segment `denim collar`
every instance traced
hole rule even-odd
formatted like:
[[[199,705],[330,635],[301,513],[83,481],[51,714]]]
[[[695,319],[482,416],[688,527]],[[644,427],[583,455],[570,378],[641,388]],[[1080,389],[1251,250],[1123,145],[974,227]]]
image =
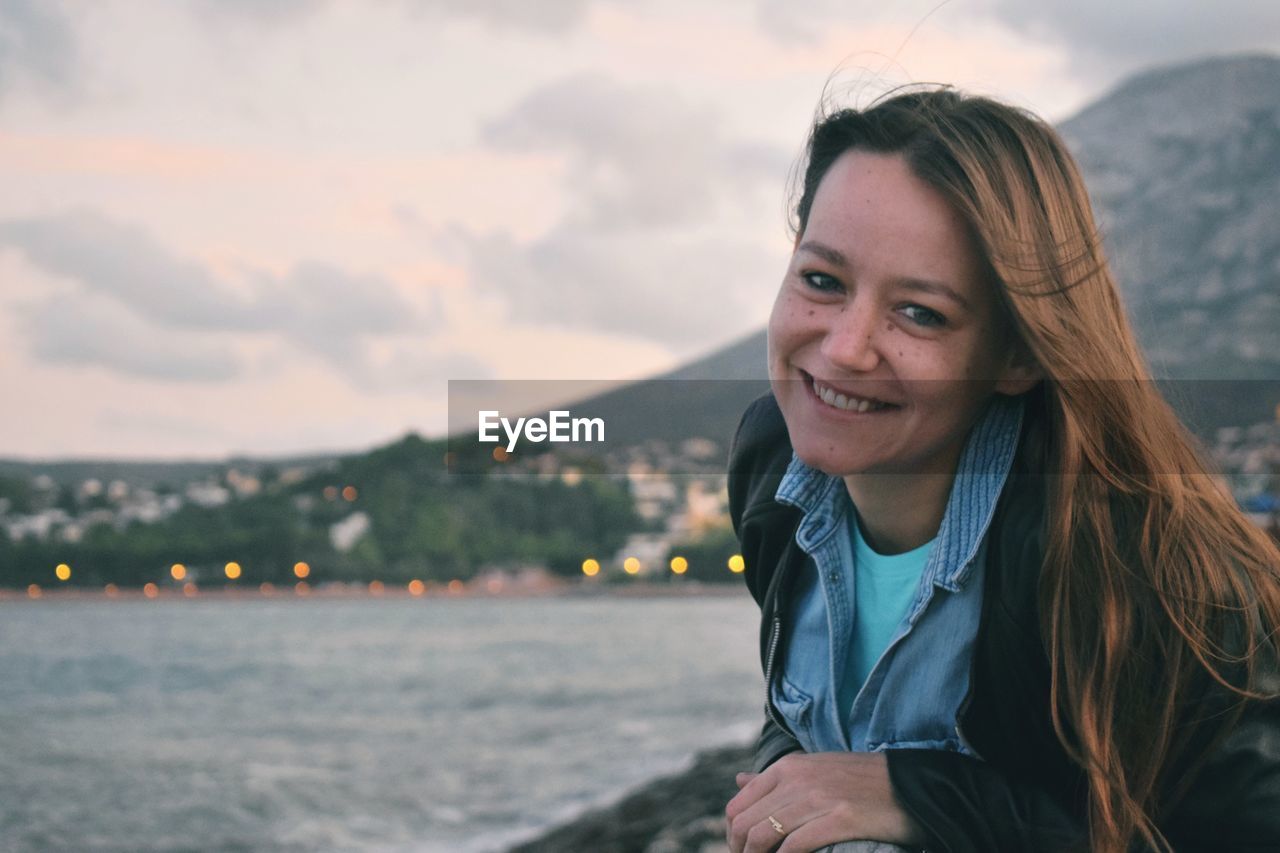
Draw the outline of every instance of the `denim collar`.
[[[979,547],[993,516],[998,499],[1012,466],[1020,434],[1024,408],[1023,398],[996,394],[974,426],[961,455],[935,545],[924,570],[924,579],[953,593],[959,591],[969,576]],[[827,538],[843,528],[846,505],[850,505],[842,478],[826,474],[803,463],[794,453],[775,495],[776,501],[799,508],[804,514],[796,533],[797,543],[809,554]]]

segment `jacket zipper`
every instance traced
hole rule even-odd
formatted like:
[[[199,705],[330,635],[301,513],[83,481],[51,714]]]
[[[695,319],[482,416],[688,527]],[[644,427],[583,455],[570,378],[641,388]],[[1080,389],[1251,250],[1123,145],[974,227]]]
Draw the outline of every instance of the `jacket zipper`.
[[[780,633],[781,617],[773,616],[770,639],[767,652],[765,668],[765,712],[772,722],[785,730],[786,728],[777,717],[773,709],[771,694],[772,676],[775,654]]]

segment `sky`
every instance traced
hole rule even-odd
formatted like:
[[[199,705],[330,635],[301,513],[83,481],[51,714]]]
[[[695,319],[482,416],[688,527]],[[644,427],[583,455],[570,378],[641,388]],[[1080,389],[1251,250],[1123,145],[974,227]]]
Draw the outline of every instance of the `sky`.
[[[1068,0],[884,0],[878,3],[823,0],[104,0],[0,0],[0,455],[21,458],[210,458],[366,449],[415,431],[430,436],[445,430],[449,379],[634,379],[675,367],[762,327],[788,259],[790,178],[818,103],[858,104],[901,82],[944,82],[1016,103],[1058,122],[1144,67],[1243,51],[1280,51],[1280,5],[1271,0],[1200,2]]]

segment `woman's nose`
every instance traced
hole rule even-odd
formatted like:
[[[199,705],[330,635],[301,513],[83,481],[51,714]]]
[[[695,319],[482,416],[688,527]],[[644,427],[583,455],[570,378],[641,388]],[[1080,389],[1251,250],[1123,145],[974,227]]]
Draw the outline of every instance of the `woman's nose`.
[[[873,311],[864,306],[851,303],[838,314],[823,340],[821,352],[833,368],[854,372],[870,372],[878,365],[881,359],[878,347],[877,332]]]

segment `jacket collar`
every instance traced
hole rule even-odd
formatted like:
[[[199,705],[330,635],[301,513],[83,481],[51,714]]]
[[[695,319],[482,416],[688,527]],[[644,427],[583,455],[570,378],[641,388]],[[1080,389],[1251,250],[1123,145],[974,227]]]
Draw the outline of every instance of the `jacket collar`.
[[[953,592],[958,591],[970,575],[979,547],[993,517],[1000,494],[1012,466],[1019,439],[1025,406],[1022,398],[995,395],[971,432],[961,456],[935,544],[924,572],[931,582]],[[846,496],[842,479],[810,467],[801,461],[794,453],[774,496],[778,503],[794,506],[803,513],[796,534],[796,542],[809,553],[843,526]]]

